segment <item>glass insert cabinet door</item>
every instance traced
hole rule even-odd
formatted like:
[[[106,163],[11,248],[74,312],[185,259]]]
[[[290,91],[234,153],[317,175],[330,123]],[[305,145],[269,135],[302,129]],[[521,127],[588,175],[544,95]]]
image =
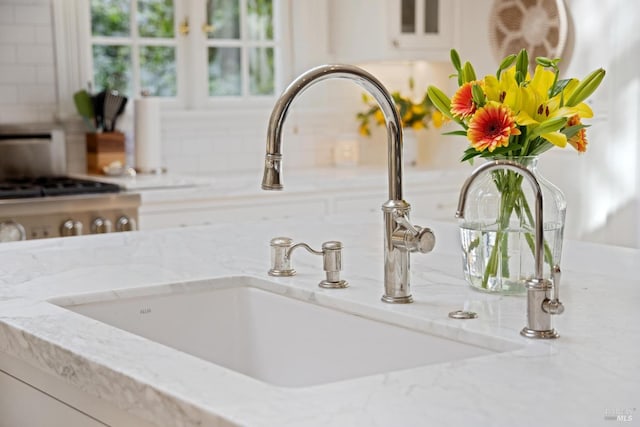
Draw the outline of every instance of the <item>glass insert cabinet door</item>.
[[[390,0],[391,5],[390,16],[390,34],[393,46],[398,49],[422,50],[452,46],[455,21],[453,16],[455,12],[452,0]]]
[[[206,23],[203,27],[206,33],[208,91],[209,97],[236,96],[273,96],[275,87],[274,40],[274,10],[272,0],[206,0]]]
[[[116,90],[129,96],[136,94],[143,90],[154,96],[175,97],[178,91],[177,82],[177,39],[175,29],[175,20],[176,12],[173,0],[91,0],[90,8],[91,20],[91,34],[94,84],[97,90],[105,89]]]

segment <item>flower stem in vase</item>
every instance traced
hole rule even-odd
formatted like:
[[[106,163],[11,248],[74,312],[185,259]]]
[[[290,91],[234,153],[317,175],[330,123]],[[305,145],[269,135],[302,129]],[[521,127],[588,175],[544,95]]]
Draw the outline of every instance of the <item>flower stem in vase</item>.
[[[481,285],[482,289],[488,289],[490,279],[510,278],[509,256],[509,236],[511,229],[511,216],[515,213],[521,230],[533,257],[535,257],[535,247],[533,231],[534,219],[528,202],[522,189],[523,176],[513,171],[493,171],[493,180],[501,195],[498,216],[496,223],[497,227],[495,239],[484,273]],[[544,258],[551,268],[553,264],[553,257],[548,242],[544,239]]]

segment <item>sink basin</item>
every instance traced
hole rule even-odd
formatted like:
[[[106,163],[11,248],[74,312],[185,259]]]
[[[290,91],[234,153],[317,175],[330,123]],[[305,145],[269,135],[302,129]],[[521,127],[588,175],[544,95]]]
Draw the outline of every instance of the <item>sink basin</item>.
[[[231,277],[177,285],[167,285],[113,292],[59,299],[51,302],[78,313],[274,385],[289,387],[309,386],[414,367],[492,354],[492,350],[435,336],[376,320],[359,316],[279,294],[265,289],[286,289],[280,284],[249,277]]]

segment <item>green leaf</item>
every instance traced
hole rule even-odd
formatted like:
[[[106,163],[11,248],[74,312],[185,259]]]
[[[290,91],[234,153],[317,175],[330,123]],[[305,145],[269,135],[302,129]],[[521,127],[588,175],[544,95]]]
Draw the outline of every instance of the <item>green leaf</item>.
[[[536,63],[544,67],[552,67],[554,66],[553,62],[550,58],[544,57],[537,57],[536,59]]]
[[[516,58],[516,54],[511,54],[504,58],[502,62],[500,64],[496,73],[496,78],[499,79],[501,74],[503,70],[507,69],[512,66]]]
[[[531,148],[529,153],[525,153],[525,155],[537,156],[547,151],[553,147],[554,147],[554,145],[548,141],[542,138],[537,139],[541,142],[533,144],[532,148]]]
[[[574,79],[561,79],[563,80],[558,80],[555,85],[551,88],[551,93],[550,91],[549,97],[553,97],[555,96],[564,90],[564,88]]]
[[[516,80],[519,84],[523,82],[526,78],[528,70],[528,66],[529,62],[528,55],[526,49],[522,49],[518,54],[516,58]]]
[[[446,116],[451,119],[455,120],[450,110],[450,99],[441,90],[434,86],[428,86],[427,93],[429,98],[435,107]]]
[[[451,49],[450,54],[450,56],[452,64],[457,71],[461,71],[461,61],[458,53],[455,49]]]
[[[570,138],[577,134],[580,130],[589,127],[589,125],[579,124],[571,126],[561,130],[561,132],[567,136],[567,138]]]
[[[441,134],[449,136],[451,135],[460,136],[467,136],[467,132],[463,130],[459,130],[455,131],[452,131],[444,133]]]
[[[461,159],[461,163],[462,162],[473,159],[478,156],[480,156],[481,153],[474,148],[473,147],[469,147],[464,151],[463,156]]]
[[[462,70],[463,79],[463,83],[474,81],[477,79],[475,71],[471,63],[467,61],[467,63],[466,61]]]
[[[492,153],[487,150],[482,152],[481,157],[485,158],[489,158],[497,156],[507,155],[510,152],[519,150],[522,148],[522,144],[511,142],[508,146],[504,147],[500,147],[496,148]]]
[[[567,121],[567,117],[556,117],[545,120],[539,124],[539,125],[532,129],[531,133],[529,136],[530,139],[537,137],[543,134],[554,132],[560,130],[565,125]]]
[[[473,85],[472,86],[472,97],[474,102],[477,106],[479,108],[483,107],[485,105],[486,97],[482,89],[479,84],[475,84]]]
[[[594,71],[582,81],[574,91],[566,102],[566,106],[571,107],[577,105],[586,99],[595,91],[602,81],[605,75],[605,70],[601,68]]]

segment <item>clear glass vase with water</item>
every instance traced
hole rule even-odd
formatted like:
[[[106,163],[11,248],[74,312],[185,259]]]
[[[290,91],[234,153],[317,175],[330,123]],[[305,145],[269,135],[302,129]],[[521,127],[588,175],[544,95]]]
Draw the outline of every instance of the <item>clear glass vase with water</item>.
[[[524,282],[534,276],[534,199],[532,189],[519,173],[509,170],[499,170],[488,173],[477,180],[468,192],[465,219],[460,223],[463,269],[465,278],[472,287],[482,291],[509,294],[521,294],[525,292]],[[560,264],[566,208],[566,200],[562,192],[538,172],[538,157],[517,157],[507,159],[519,162],[531,171],[539,182],[543,195],[544,241],[544,274],[548,279],[553,265]]]

